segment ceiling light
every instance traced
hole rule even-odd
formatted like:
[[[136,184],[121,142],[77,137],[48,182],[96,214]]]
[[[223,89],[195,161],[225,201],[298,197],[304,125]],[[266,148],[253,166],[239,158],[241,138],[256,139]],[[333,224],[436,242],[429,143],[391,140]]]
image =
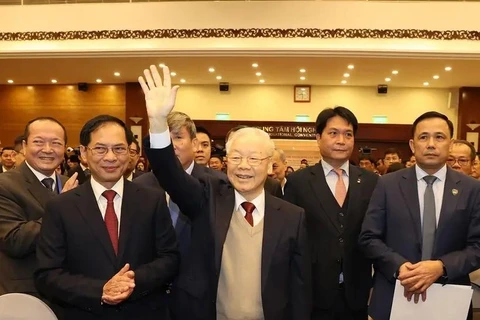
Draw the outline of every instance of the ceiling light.
[[[207,70],[211,73],[215,72],[215,69],[212,67],[211,67]]]
[[[259,66],[258,63],[253,63],[252,66],[253,68],[257,68]]]
[[[347,80],[342,80],[341,82],[342,84],[346,84],[347,82]]]
[[[164,68],[166,65],[164,63],[160,63],[159,66],[160,68]]]
[[[52,79],[51,82],[51,83],[55,83],[53,84],[57,83],[57,80],[56,79]]]
[[[14,83],[14,81],[10,79],[6,81],[10,84]]]
[[[28,91],[29,90],[33,90],[33,86],[27,86]]]
[[[97,84],[98,83],[102,83],[102,80],[100,79],[96,79]]]
[[[261,76],[263,74],[260,72],[256,72],[256,76]]]
[[[352,70],[353,68],[354,70],[354,66],[355,65],[352,64],[348,65],[348,69]]]
[[[216,76],[217,81],[218,80],[221,80],[222,78],[222,76]]]
[[[397,75],[399,73],[398,70],[393,70],[392,73],[393,75]]]
[[[173,77],[175,77],[177,75],[176,72],[172,72],[169,74]]]
[[[265,83],[265,80],[264,79],[260,79],[259,82],[261,83]]]
[[[187,81],[184,79],[180,79],[181,84],[182,83],[185,83]]]
[[[386,83],[387,82],[390,82],[391,80],[391,78],[387,78],[389,77],[385,78]]]
[[[119,77],[120,75],[120,73],[118,72],[114,72],[114,76]]]
[[[307,71],[305,69],[301,69],[299,70],[301,73],[305,73]]]
[[[302,77],[301,75],[300,80],[305,80],[307,78],[303,76]]]
[[[439,79],[439,75],[435,75],[434,74],[433,79],[438,80]]]
[[[445,71],[451,71],[452,69],[452,67],[448,66],[446,68],[445,66]]]
[[[74,89],[74,86],[70,85],[67,87],[67,88],[71,90]]]
[[[424,82],[423,85],[425,86],[429,86],[429,82]]]
[[[344,73],[343,76],[347,78],[351,76],[350,75],[349,73]]]

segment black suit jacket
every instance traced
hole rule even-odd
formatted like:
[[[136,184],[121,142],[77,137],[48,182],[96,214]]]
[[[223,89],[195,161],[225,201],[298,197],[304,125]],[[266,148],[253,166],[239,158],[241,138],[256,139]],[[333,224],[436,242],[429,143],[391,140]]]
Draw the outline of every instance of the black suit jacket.
[[[24,161],[18,168],[10,170],[0,175],[0,294],[19,292],[37,295],[33,279],[33,273],[37,265],[35,253],[46,202],[56,195],[45,188]],[[57,191],[61,188],[68,178],[64,176],[57,175]]]
[[[88,179],[85,174],[81,166],[79,165],[77,165],[77,166],[69,170],[68,171],[68,177],[71,177],[76,171],[78,174],[77,179],[79,186],[89,180]]]
[[[133,175],[132,180],[133,180],[140,177],[141,176],[145,174],[145,172],[139,170],[135,170],[133,173]]]
[[[54,303],[64,307],[64,319],[165,319],[167,310],[166,305],[165,288],[178,271],[178,256],[175,237],[165,200],[155,191],[125,181],[120,223],[119,246],[118,256],[115,255],[109,236],[90,183],[86,183],[71,191],[57,197],[48,202],[40,235],[37,251],[39,266],[35,274],[37,289]],[[117,306],[100,305],[103,287],[127,262],[135,273],[135,289],[128,299]]]
[[[181,167],[171,145],[163,149],[150,149],[149,141],[146,139],[145,149],[157,179],[185,215],[189,216],[192,222],[192,244],[190,256],[191,262],[187,265],[182,265],[177,284],[178,289],[175,294],[176,312],[178,319],[216,319],[216,298],[223,248],[233,211],[235,199],[233,187],[227,182],[210,175],[205,175],[197,179],[187,174]],[[265,320],[279,320],[288,319],[302,320],[310,318],[310,263],[307,257],[304,218],[303,210],[284,201],[265,194],[265,209],[261,275],[262,301]]]
[[[376,320],[389,320],[395,284],[394,275],[402,264],[406,262],[416,263],[421,260],[422,242],[422,236],[416,172],[415,166],[385,175],[380,179],[371,200],[369,208],[364,221],[359,241],[366,255],[374,261],[375,270],[374,289],[370,305],[370,315]],[[469,273],[480,267],[480,182],[470,177],[448,168],[445,182],[442,206],[438,223],[432,260],[441,259],[446,267],[449,283],[470,285]]]
[[[332,308],[339,285],[339,273],[343,271],[345,291],[348,306],[353,309],[366,309],[372,281],[371,262],[365,258],[357,243],[363,220],[370,198],[378,179],[377,175],[368,171],[355,166],[349,165],[349,181],[347,209],[343,226],[337,217],[338,209],[330,205],[337,203],[327,183],[321,162],[317,164],[295,172],[289,175],[285,188],[284,199],[293,203],[305,209],[307,225],[307,231],[312,260],[314,308],[327,309]],[[336,248],[343,244],[344,255],[342,260]]]
[[[283,193],[281,185],[279,181],[270,177],[267,177],[266,182],[265,180],[264,188],[266,192],[271,194],[272,195],[279,198],[283,198]]]

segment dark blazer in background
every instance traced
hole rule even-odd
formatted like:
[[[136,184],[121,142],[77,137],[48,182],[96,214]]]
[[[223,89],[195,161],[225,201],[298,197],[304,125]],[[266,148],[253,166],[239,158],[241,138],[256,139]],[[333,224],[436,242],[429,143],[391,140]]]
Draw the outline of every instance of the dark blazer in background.
[[[289,175],[285,188],[284,199],[304,208],[306,217],[307,231],[312,262],[313,294],[313,304],[315,309],[332,309],[339,286],[339,274],[343,270],[346,302],[351,309],[357,310],[366,308],[372,281],[372,275],[371,262],[365,258],[358,245],[358,238],[371,195],[379,177],[373,173],[355,166],[349,165],[349,185],[347,193],[347,211],[343,213],[345,222],[343,226],[337,217],[338,209],[330,205],[335,199],[326,181],[325,175],[321,162],[298,171]],[[338,246],[343,246],[344,250],[343,262],[339,257],[337,250]]]
[[[135,170],[133,173],[133,175],[132,180],[137,178],[145,174],[145,172],[139,170]]]
[[[188,216],[192,223],[190,263],[181,265],[181,269],[173,296],[176,319],[184,320],[215,319],[217,290],[224,244],[233,212],[235,201],[234,190],[229,182],[207,174],[197,179],[185,173],[174,153],[172,145],[162,149],[150,149],[150,142],[146,138],[144,146],[156,177],[184,214]],[[307,252],[303,209],[265,193],[265,209],[261,277],[262,302],[265,320],[306,320],[310,318],[310,263]]]
[[[90,178],[87,178],[81,166],[79,165],[77,165],[77,166],[73,168],[68,170],[68,177],[70,177],[76,172],[78,173],[77,180],[79,185],[80,185],[86,182]]]
[[[37,251],[39,266],[35,274],[36,284],[40,292],[50,299],[53,304],[63,307],[65,319],[83,320],[96,319],[153,319],[165,319],[167,315],[167,308],[165,288],[177,273],[179,260],[175,237],[165,200],[156,191],[125,181],[120,223],[118,255],[115,255],[109,236],[90,183],[86,183],[49,201],[47,205],[40,236]],[[101,305],[103,287],[127,262],[135,273],[135,289],[128,299],[117,306]]]
[[[266,182],[265,180],[264,188],[266,192],[274,196],[279,198],[283,198],[283,194],[281,185],[279,181],[270,177],[267,177]]]
[[[37,265],[35,253],[46,202],[57,195],[46,189],[26,164],[24,161],[18,168],[10,170],[0,175],[0,295],[13,292],[37,295],[37,291],[34,286],[33,273]],[[59,180],[57,184],[58,193],[68,177],[56,175]]]
[[[395,284],[394,275],[403,263],[407,262],[416,263],[421,261],[422,241],[422,236],[416,172],[415,166],[382,176],[380,179],[371,201],[364,222],[359,242],[368,258],[374,259],[375,272],[374,287],[369,309],[370,315],[376,320],[389,320]],[[480,267],[480,182],[472,178],[447,167],[442,206],[437,228],[432,260],[442,259],[447,271],[448,283],[470,285],[469,273]]]

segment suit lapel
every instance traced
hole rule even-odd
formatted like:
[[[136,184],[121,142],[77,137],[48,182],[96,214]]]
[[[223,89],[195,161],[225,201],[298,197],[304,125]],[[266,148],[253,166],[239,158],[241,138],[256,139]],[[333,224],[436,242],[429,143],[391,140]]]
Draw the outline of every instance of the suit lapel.
[[[117,261],[122,261],[123,256],[127,245],[129,236],[131,233],[131,229],[135,224],[135,213],[138,208],[141,208],[141,203],[138,202],[139,197],[137,195],[139,188],[132,183],[124,179],[124,190],[122,200],[122,204],[120,224],[119,240],[119,244]]]
[[[349,176],[348,199],[348,212],[346,218],[346,224],[345,229],[348,225],[348,222],[354,220],[353,214],[357,211],[360,197],[362,188],[362,171],[357,167],[349,165]]]
[[[339,234],[341,231],[339,224],[327,213],[332,210],[330,210],[325,206],[326,202],[325,200],[326,196],[331,195],[332,193],[327,183],[322,165],[318,162],[311,170],[312,175],[309,183],[318,201],[317,202],[322,210],[324,214],[328,219],[332,225],[337,231]]]
[[[461,179],[453,174],[453,170],[447,167],[447,171],[445,183],[442,203],[436,236],[437,237],[441,236],[442,231],[448,223],[457,206],[458,200],[462,193],[461,183]],[[455,192],[452,190],[458,190]]]
[[[214,225],[215,227],[214,231],[215,235],[215,266],[218,275],[220,270],[223,248],[231,220],[232,214],[234,209],[235,201],[234,191],[233,187],[229,184],[221,186],[220,195],[221,196],[215,197],[216,206],[215,209]]]
[[[420,211],[418,195],[417,176],[416,178],[415,166],[411,167],[411,168],[404,170],[400,181],[400,188],[402,195],[404,199],[404,202],[408,209],[410,215],[412,219],[414,229],[418,244],[421,245],[422,233],[421,228]]]
[[[103,248],[106,254],[111,260],[114,265],[116,265],[116,259],[112,244],[106,227],[97,203],[91,184],[88,182],[77,187],[74,191],[79,198],[76,204],[82,216],[88,225],[92,230],[93,234],[96,236]]]
[[[267,281],[270,268],[271,261],[280,237],[282,227],[283,223],[283,220],[278,218],[279,216],[277,211],[280,210],[280,206],[272,203],[273,196],[265,192],[265,204],[264,227],[262,247],[261,276],[262,293]]]
[[[25,178],[25,182],[28,184],[27,188],[28,190],[41,206],[43,208],[45,208],[46,202],[50,199],[56,195],[56,194],[48,190],[38,179],[35,175],[30,169],[24,162],[19,168]]]

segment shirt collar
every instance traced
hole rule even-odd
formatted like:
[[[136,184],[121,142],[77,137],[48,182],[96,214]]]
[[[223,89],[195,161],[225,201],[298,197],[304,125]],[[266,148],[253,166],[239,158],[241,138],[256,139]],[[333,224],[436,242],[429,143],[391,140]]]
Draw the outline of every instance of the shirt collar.
[[[91,184],[95,197],[95,198],[98,202],[100,200],[104,191],[108,190],[112,190],[116,192],[118,196],[123,197],[124,185],[124,178],[122,177],[118,180],[116,184],[110,189],[108,189],[103,186],[95,180],[93,176],[90,178]]]
[[[190,175],[192,174],[193,169],[195,162],[196,161],[192,161],[192,163],[190,165],[185,171],[186,172]]]
[[[325,161],[321,161],[321,164],[324,171],[325,176],[326,176],[335,168]],[[342,168],[348,178],[349,174],[349,161],[345,161],[340,167],[341,170]]]
[[[34,174],[40,182],[44,179],[47,178],[52,178],[54,181],[54,185],[56,185],[57,181],[56,175],[55,171],[53,172],[51,176],[47,176],[34,169],[25,159],[25,163],[28,167]]]
[[[251,201],[248,202],[250,202],[255,205],[255,208],[260,211],[261,209],[265,207],[265,192],[266,191],[262,190],[261,194]],[[237,190],[234,190],[235,196],[235,208],[234,206],[235,211],[238,211],[242,203],[247,201]]]
[[[447,168],[446,164],[434,174],[432,175],[434,176],[440,181],[445,181],[446,179]],[[415,170],[417,179],[417,181],[422,180],[424,177],[430,175],[427,173],[416,164],[415,166]]]
[[[83,172],[84,171],[89,168],[85,166],[81,163],[80,162],[80,166]]]

